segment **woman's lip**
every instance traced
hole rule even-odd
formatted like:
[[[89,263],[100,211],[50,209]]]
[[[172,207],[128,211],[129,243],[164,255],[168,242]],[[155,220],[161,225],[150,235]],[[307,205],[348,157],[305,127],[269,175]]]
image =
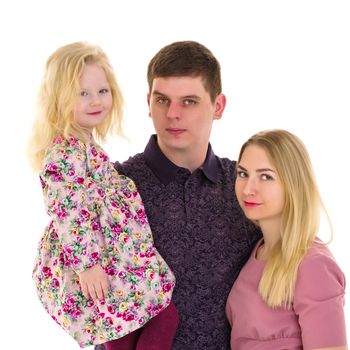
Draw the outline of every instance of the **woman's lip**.
[[[92,115],[93,116],[98,115],[102,113],[102,111],[96,111],[98,112],[94,112],[88,113],[88,115]]]
[[[260,205],[260,203],[252,202],[245,201],[243,202],[245,207],[255,207]]]

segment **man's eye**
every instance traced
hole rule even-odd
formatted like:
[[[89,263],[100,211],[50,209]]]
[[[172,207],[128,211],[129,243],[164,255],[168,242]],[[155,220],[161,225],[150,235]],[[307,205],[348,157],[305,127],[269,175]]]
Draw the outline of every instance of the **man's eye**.
[[[160,97],[158,98],[157,99],[157,103],[161,104],[165,104],[169,101],[165,98]]]
[[[195,100],[189,99],[187,99],[183,101],[183,104],[186,105],[193,105],[197,103]]]

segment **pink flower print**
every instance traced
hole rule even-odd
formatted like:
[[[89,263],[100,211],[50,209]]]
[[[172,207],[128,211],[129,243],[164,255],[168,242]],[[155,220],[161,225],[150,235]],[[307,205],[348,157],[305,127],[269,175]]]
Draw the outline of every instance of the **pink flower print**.
[[[118,326],[115,328],[118,333],[122,331],[123,330],[122,326],[118,325],[120,326]]]
[[[76,180],[77,183],[79,184],[83,184],[84,182],[84,178],[82,177],[78,177]]]
[[[101,153],[99,157],[99,158],[103,160],[103,162],[107,162],[108,160],[108,156],[105,154]]]
[[[64,249],[65,254],[69,257],[72,255],[72,250],[69,246],[65,246]]]
[[[78,267],[79,261],[78,257],[74,256],[74,257],[71,261],[72,265],[76,267],[77,265]]]
[[[52,281],[51,285],[53,289],[58,289],[60,285],[59,281],[57,280],[59,279],[54,278]]]
[[[125,190],[124,189],[123,193],[126,198],[130,198],[131,196],[130,192],[129,192]]]
[[[151,313],[153,312],[151,311],[155,311],[156,308],[154,304],[150,304],[147,308],[147,311]]]
[[[97,192],[101,198],[104,198],[105,196],[103,191],[100,187],[99,189],[98,187]]]
[[[142,316],[141,319],[140,317],[138,321],[139,325],[142,325],[144,323],[144,319]]]
[[[62,210],[58,210],[56,211],[56,215],[57,215],[59,220],[63,220],[67,217],[67,213],[65,209],[60,209]]]
[[[41,177],[39,177],[41,186],[43,190],[46,186],[46,183],[44,181]]]
[[[70,316],[71,315],[73,319],[76,319],[80,316],[81,312],[79,309],[74,309],[70,312]]]
[[[86,220],[89,220],[90,216],[90,214],[87,210],[83,209],[80,211],[81,216]]]
[[[137,211],[138,218],[139,218],[141,219],[146,217],[146,214],[144,209],[142,208]]]
[[[96,157],[98,154],[95,147],[93,145],[90,150],[93,156]]]
[[[118,277],[122,279],[124,279],[126,276],[124,272],[122,271],[121,270],[118,274]]]
[[[54,163],[49,163],[46,168],[46,172],[49,174],[53,174],[57,172],[58,168],[58,166]]]
[[[116,304],[111,304],[107,306],[107,309],[110,314],[115,314],[116,308],[117,308]]]
[[[42,272],[45,278],[53,277],[52,276],[51,268],[47,266],[43,266],[42,268]]]
[[[106,317],[105,319],[108,325],[111,326],[113,325],[113,319],[110,317]]]
[[[87,307],[91,307],[95,304],[94,303],[93,299],[90,298],[87,302]]]
[[[126,312],[125,312],[123,316],[123,320],[130,322],[131,321],[135,319],[135,318],[134,314],[133,314],[128,311]]]
[[[62,174],[58,173],[54,173],[56,174],[52,174],[52,181],[57,182],[61,182],[63,177],[62,178]]]
[[[70,176],[74,176],[75,172],[73,169],[71,169],[68,171],[68,175]]]
[[[97,222],[93,221],[92,223],[92,227],[93,231],[99,231],[100,227],[100,226]]]
[[[112,228],[112,232],[117,233],[121,233],[123,230],[121,225],[119,224],[115,225],[113,225]]]
[[[97,252],[93,252],[91,255],[92,260],[96,263],[99,261],[99,253]]]
[[[172,284],[170,283],[166,283],[164,284],[163,284],[162,288],[164,293],[165,293],[169,292],[172,288]]]
[[[104,269],[107,275],[112,276],[116,275],[115,274],[114,268],[110,265],[108,266]]]

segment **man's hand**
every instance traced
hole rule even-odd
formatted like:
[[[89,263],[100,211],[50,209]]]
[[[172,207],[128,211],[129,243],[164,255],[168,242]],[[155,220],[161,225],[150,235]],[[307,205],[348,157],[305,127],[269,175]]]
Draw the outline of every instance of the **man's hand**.
[[[109,282],[106,274],[100,265],[96,265],[84,271],[79,274],[79,280],[83,294],[87,299],[92,298],[93,300],[102,299],[106,297],[108,293],[109,289]]]

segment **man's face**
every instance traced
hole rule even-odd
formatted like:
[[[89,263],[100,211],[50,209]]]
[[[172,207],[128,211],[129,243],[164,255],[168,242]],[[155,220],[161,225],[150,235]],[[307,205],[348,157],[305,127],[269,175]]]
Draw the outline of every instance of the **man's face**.
[[[180,152],[185,154],[190,154],[203,147],[207,149],[209,139],[213,120],[221,118],[225,105],[225,96],[222,94],[218,95],[213,103],[208,92],[204,88],[203,82],[201,77],[159,77],[154,79],[151,92],[148,96],[149,114],[153,121],[156,132],[158,136],[158,142],[161,149],[164,153],[168,155],[173,152]]]

